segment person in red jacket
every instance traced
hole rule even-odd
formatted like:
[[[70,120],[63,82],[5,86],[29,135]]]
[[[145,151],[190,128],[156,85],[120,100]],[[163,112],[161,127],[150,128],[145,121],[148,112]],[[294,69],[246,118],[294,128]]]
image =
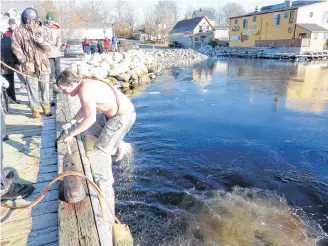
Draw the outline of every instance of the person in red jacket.
[[[84,53],[90,54],[91,51],[90,48],[91,45],[90,40],[89,41],[86,37],[82,43],[82,45]]]
[[[109,51],[109,49],[111,44],[110,40],[106,37],[103,44],[106,55]]]

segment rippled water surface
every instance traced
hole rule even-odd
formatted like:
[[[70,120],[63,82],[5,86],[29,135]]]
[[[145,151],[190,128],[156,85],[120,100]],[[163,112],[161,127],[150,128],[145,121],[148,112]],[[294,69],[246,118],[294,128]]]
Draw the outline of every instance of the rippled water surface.
[[[134,147],[134,153],[129,159],[114,167],[117,202],[117,214],[123,222],[129,224],[134,236],[136,245],[318,245],[328,245],[326,240],[328,229],[328,106],[328,66],[321,64],[305,65],[275,61],[231,59],[205,63],[192,66],[169,69],[154,82],[133,98],[137,113],[137,120],[127,139]]]

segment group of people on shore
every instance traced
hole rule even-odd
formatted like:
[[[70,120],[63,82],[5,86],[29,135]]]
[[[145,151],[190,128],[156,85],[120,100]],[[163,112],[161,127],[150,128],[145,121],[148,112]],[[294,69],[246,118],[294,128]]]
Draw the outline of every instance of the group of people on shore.
[[[75,116],[67,123],[62,126],[62,130],[69,130],[72,126],[76,125],[63,140],[69,144],[77,134],[84,133],[87,141],[92,143],[94,151],[110,156],[115,156],[114,161],[120,161],[125,155],[131,151],[131,145],[122,141],[136,120],[136,113],[132,102],[120,91],[109,83],[102,80],[82,78],[70,70],[65,70],[56,77],[56,59],[59,55],[61,45],[58,25],[54,13],[50,11],[46,17],[46,21],[42,23],[36,10],[32,8],[26,8],[21,15],[22,24],[17,27],[13,19],[9,20],[9,29],[0,41],[7,45],[6,55],[0,57],[3,62],[27,75],[24,79],[31,109],[33,118],[40,118],[39,108],[41,103],[45,116],[51,116],[50,101],[53,97],[49,91],[49,81],[56,81],[56,85],[60,92],[74,97],[79,96],[81,106]],[[5,129],[4,115],[0,103],[1,137],[0,141],[1,155],[1,173],[0,177],[1,187],[1,200],[12,200],[23,198],[32,193],[34,189],[33,185],[13,182],[14,172],[5,173],[2,166],[3,156],[3,150],[2,141],[8,139]],[[8,87],[7,91],[11,98],[11,103],[18,103],[15,93],[14,72],[9,70],[0,77],[0,87],[4,86]],[[115,35],[111,40],[106,38],[103,45],[104,52],[108,52],[111,44],[117,49],[117,39]],[[84,40],[84,49],[91,44]],[[38,96],[41,92],[41,100]],[[111,169],[111,163],[108,164]],[[5,74],[13,74],[8,76]]]
[[[86,37],[82,43],[82,45],[84,53],[89,54],[93,54],[97,52],[101,54],[104,53],[108,54],[111,50],[117,52],[118,50],[118,39],[114,34],[111,39],[108,39],[108,37],[105,37],[105,40],[95,40],[91,41],[88,39]]]
[[[56,58],[60,56],[60,50],[61,42],[59,26],[56,22],[56,17],[54,12],[48,12],[44,22],[40,21],[38,12],[32,8],[26,8],[21,15],[21,24],[18,26],[15,19],[9,19],[8,23],[9,27],[7,31],[1,35],[1,61],[10,67],[1,65],[0,87],[7,87],[6,90],[0,90],[0,93],[7,93],[9,98],[9,103],[16,104],[21,103],[16,99],[14,73],[11,67],[23,73],[24,75],[17,73],[19,78],[27,92],[32,115],[33,118],[41,118],[39,109],[42,105],[43,112],[46,117],[52,116],[51,109],[51,104],[54,105],[53,98],[53,91],[49,83],[50,81],[55,82],[56,78]],[[21,184],[13,182],[13,172],[5,173],[2,166],[3,154],[3,150],[2,141],[8,139],[4,118],[4,112],[0,103],[1,127],[1,137],[0,141],[1,153],[1,200],[11,200],[24,197],[32,193],[34,189],[33,185]]]

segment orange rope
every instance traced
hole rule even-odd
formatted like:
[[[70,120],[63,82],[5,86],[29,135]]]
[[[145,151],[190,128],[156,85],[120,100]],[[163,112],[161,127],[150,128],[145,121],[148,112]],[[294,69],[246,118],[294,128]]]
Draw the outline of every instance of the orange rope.
[[[101,209],[102,207],[102,203],[100,198],[102,198],[105,200],[114,219],[118,224],[121,224],[117,217],[114,214],[110,206],[102,193],[100,189],[94,182],[84,175],[78,172],[74,171],[66,171],[56,176],[41,192],[33,201],[27,204],[21,205],[10,205],[1,203],[1,207],[9,208],[14,209],[25,209],[30,208],[38,204],[43,198],[53,184],[58,180],[64,177],[69,176],[78,176],[88,181],[95,190],[98,196],[100,203]]]
[[[19,71],[14,68],[13,68],[4,62],[2,61],[0,61],[0,63],[11,70],[24,76],[29,77],[34,79],[36,78],[30,75],[25,74]],[[40,83],[54,84],[56,83],[48,81],[40,80],[38,78],[38,81],[42,82]]]

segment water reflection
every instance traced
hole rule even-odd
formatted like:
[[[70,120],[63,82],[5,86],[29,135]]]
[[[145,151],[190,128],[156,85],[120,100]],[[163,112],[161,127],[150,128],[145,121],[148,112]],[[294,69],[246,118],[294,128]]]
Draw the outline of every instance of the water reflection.
[[[252,92],[274,95],[273,100],[273,110],[277,111],[281,103],[284,103],[283,107],[296,111],[316,113],[324,112],[326,103],[328,100],[328,64],[311,64],[279,63],[271,61],[261,60],[249,60],[233,59],[235,60],[214,61],[206,62],[199,64],[192,69],[192,78],[195,83],[200,86],[203,91],[209,91],[208,87],[211,83],[216,82],[224,77],[241,79],[248,83],[249,89]]]
[[[328,74],[327,65],[316,64],[314,65],[303,65],[299,64],[296,70],[297,71],[296,76],[291,76],[287,82],[286,101],[286,107],[298,111],[307,112],[320,113],[324,111],[324,107],[328,99]]]
[[[136,152],[131,164],[116,169],[117,209],[119,217],[132,228],[136,245],[288,245],[315,245],[318,240],[325,246],[328,228],[327,179],[328,175],[326,141],[328,132],[326,127],[328,119],[324,114],[327,88],[327,66],[309,65],[260,60],[228,59],[219,61],[210,61],[189,67],[177,67],[167,70],[139,96],[132,99],[136,107],[138,118],[128,138],[136,145]]]

